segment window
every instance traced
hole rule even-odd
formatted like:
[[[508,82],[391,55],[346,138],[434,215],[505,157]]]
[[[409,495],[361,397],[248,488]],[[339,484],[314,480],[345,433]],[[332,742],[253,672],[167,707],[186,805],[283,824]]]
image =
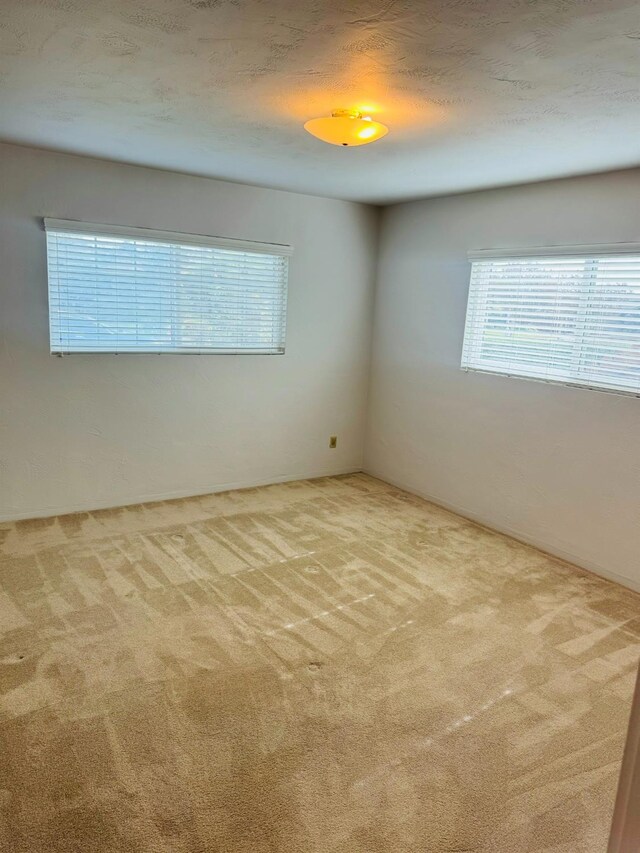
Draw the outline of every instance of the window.
[[[51,352],[56,353],[284,353],[285,343],[287,280],[289,247],[180,234],[46,219]]]
[[[462,359],[462,368],[640,395],[640,247],[623,246],[537,250],[515,253],[480,252],[470,256],[472,267]]]

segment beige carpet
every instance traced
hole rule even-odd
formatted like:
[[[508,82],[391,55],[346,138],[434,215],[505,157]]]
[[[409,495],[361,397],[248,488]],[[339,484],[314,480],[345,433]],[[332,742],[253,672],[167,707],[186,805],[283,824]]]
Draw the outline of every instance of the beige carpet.
[[[406,853],[434,851],[604,853],[640,644],[640,599],[631,593],[462,519],[365,475],[352,475],[0,526],[0,850],[15,853],[201,853]]]

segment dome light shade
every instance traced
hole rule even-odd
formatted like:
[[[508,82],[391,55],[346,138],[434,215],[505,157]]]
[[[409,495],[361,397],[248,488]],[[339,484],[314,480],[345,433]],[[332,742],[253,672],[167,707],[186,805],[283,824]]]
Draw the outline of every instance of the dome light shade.
[[[388,134],[388,128],[383,124],[363,115],[358,110],[337,110],[332,113],[332,116],[312,119],[305,123],[304,128],[311,134],[321,140],[330,144],[348,147],[368,144]]]

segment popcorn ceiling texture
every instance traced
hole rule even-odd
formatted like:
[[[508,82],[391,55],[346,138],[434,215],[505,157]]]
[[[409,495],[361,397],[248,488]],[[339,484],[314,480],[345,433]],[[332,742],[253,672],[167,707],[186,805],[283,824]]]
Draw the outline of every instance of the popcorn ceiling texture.
[[[640,8],[635,0],[450,0],[329,3],[321,0],[4,0],[0,28],[0,139],[312,193],[377,202],[634,165],[638,162],[637,138],[640,131]],[[302,122],[338,107],[374,106],[375,115],[391,127],[389,137],[374,145],[346,151],[321,144],[303,131]]]
[[[640,599],[636,595],[364,475],[350,475],[116,509],[0,525],[0,850],[16,853],[469,853],[593,853],[605,850],[640,644]]]

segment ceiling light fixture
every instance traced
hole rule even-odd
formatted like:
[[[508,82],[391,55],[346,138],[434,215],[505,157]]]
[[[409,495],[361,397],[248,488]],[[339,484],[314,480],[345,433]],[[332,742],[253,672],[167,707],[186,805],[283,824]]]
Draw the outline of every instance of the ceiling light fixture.
[[[368,116],[364,116],[357,110],[340,109],[333,112],[331,116],[313,119],[306,122],[304,126],[305,130],[322,141],[335,145],[347,147],[365,145],[383,137],[388,133],[388,128],[383,124],[373,120]]]

